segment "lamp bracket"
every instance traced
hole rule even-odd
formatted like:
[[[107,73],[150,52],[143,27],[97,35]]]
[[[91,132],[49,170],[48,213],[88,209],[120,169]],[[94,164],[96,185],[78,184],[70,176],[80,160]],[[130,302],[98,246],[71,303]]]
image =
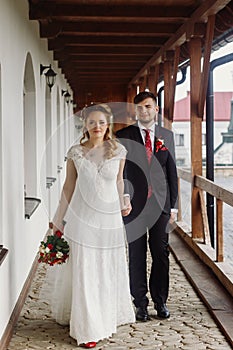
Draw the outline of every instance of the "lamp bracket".
[[[47,69],[51,69],[51,63],[49,66],[45,66],[41,64],[40,65],[40,75],[42,75],[44,70]]]

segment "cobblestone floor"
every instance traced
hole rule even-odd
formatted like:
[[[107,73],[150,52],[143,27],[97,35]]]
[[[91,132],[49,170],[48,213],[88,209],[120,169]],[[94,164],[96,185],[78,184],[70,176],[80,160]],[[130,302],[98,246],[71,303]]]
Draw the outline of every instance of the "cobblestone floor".
[[[213,320],[208,311],[195,292],[171,254],[171,265],[170,274],[171,278],[170,291],[170,296],[167,304],[171,313],[171,317],[167,320],[160,320],[156,318],[156,314],[150,302],[149,312],[151,316],[151,321],[144,323],[138,323],[122,326],[118,328],[118,332],[110,339],[102,341],[97,344],[96,350],[106,349],[115,350],[139,349],[150,350],[156,349],[163,350],[181,349],[186,350],[227,350],[231,348]],[[50,349],[65,350],[70,350],[79,348],[76,343],[69,335],[69,328],[58,325],[50,316],[48,305],[40,301],[39,296],[39,289],[43,282],[45,274],[45,267],[40,265],[35,277],[10,344],[8,350]]]

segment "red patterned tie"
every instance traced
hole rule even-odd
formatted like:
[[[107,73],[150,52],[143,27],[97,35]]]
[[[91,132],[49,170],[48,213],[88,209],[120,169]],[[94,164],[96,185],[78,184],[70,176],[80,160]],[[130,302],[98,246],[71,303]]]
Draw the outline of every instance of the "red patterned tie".
[[[150,135],[150,130],[146,129],[144,129],[145,133],[146,133],[145,138],[145,143],[147,158],[148,158],[148,162],[150,165],[152,154],[152,145]],[[150,198],[152,194],[152,188],[150,184],[148,187],[148,198]]]
[[[150,164],[152,155],[152,145],[150,135],[150,130],[146,129],[144,129],[145,133],[146,133],[145,138],[145,144],[147,156],[149,164]]]

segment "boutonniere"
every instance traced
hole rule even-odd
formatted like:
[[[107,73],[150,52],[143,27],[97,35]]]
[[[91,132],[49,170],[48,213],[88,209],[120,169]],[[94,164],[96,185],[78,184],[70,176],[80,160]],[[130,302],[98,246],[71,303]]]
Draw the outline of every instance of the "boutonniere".
[[[164,140],[159,138],[156,140],[156,154],[159,150],[164,151],[168,150],[164,143]]]

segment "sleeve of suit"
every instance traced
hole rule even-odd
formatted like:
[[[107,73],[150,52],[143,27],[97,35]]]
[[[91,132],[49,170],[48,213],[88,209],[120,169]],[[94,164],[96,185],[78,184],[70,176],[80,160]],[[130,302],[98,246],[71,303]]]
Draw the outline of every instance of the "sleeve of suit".
[[[174,209],[178,209],[178,181],[177,170],[176,165],[175,154],[174,137],[172,132],[171,136],[170,141],[167,147],[169,151],[169,155],[167,165],[167,173],[168,181],[170,192],[170,198],[171,208]]]

